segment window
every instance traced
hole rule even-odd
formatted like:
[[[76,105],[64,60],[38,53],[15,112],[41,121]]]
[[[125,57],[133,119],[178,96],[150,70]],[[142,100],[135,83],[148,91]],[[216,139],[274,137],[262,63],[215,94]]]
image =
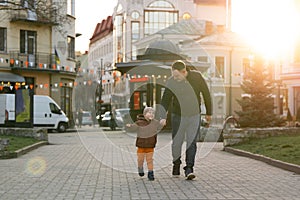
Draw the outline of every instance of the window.
[[[75,4],[74,0],[68,0],[67,3],[67,14],[74,16],[75,16]]]
[[[117,46],[116,45],[117,50],[116,48],[117,56],[117,62],[122,62],[123,60],[123,16],[119,15],[118,14],[115,18],[115,22],[114,23],[116,30],[116,34],[115,38]]]
[[[168,2],[163,0],[160,0],[156,1],[152,3],[147,7],[151,8],[175,8]]]
[[[67,43],[68,41],[68,57],[71,58],[75,59],[75,41],[74,37],[72,37],[68,36],[67,41],[68,39]]]
[[[21,30],[20,33],[20,53],[28,54],[32,54],[32,55],[36,53],[36,41],[37,33],[38,32],[34,31]]]
[[[250,67],[250,59],[248,58],[243,58],[243,64],[242,62],[243,68],[244,77],[247,77],[248,73],[249,75]]]
[[[52,113],[57,114],[61,114],[61,112],[59,108],[53,103],[49,103],[50,109]]]
[[[7,29],[5,28],[0,27],[0,52],[6,52],[6,47],[7,33]]]
[[[149,35],[155,33],[160,30],[168,27],[173,24],[178,22],[178,11],[147,11],[146,9],[145,14],[145,24],[144,22],[145,30],[145,35]]]
[[[198,56],[197,60],[199,61],[197,62],[208,62],[208,60],[207,56]]]
[[[135,11],[133,11],[131,15],[132,18],[134,19],[138,19],[140,15],[139,12]]]
[[[37,15],[36,10],[37,6],[37,2],[36,1],[38,0],[22,0],[21,3],[24,8],[27,8],[27,19],[30,20],[37,20]]]
[[[7,0],[0,0],[0,5],[7,5]]]
[[[175,9],[173,5],[166,1],[156,1],[150,4],[144,12],[144,29],[145,35],[149,35],[154,33],[171,25],[178,22],[178,11],[176,10]]]
[[[72,116],[71,106],[72,104],[72,88],[71,88],[67,86],[62,86],[60,92],[61,90],[60,103],[61,111],[62,109],[67,116],[68,117]],[[66,81],[68,81],[67,79]]]
[[[298,39],[295,43],[294,58],[294,63],[300,63],[300,40]]]
[[[223,78],[224,78],[224,57],[218,56],[216,57],[215,57],[216,73],[216,77]]]
[[[140,36],[140,23],[138,22],[132,22],[131,29],[131,43],[134,43],[135,41],[139,40]],[[130,46],[132,46],[131,55],[132,53],[131,57],[133,57],[130,59],[135,60],[136,60],[137,52],[136,48],[133,44]]]
[[[35,0],[22,0],[21,3],[22,1],[22,5],[24,8],[28,8],[32,10],[36,8],[35,4],[36,4]]]

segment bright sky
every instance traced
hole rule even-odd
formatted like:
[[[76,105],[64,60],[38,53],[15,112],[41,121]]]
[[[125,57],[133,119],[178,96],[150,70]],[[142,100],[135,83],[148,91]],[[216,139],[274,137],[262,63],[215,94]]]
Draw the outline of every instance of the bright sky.
[[[297,6],[293,5],[294,0],[232,0],[232,30],[241,34],[253,45],[253,50],[258,51],[270,59],[275,58],[284,57],[287,53],[296,38],[296,34],[299,33],[299,24],[297,24],[300,18],[299,13],[297,15],[296,10]]]
[[[76,33],[81,33],[82,35],[77,38],[76,39],[75,49],[76,51],[80,51],[83,53],[84,51],[88,51],[89,44],[89,40],[92,36],[97,23],[101,23],[102,20],[107,18],[107,16],[112,15],[114,10],[114,8],[117,4],[118,0],[76,0],[75,4],[76,26],[75,24]]]
[[[241,34],[254,46],[253,49],[257,50],[269,57],[275,57],[284,53],[291,45],[296,37],[296,33],[300,32],[296,28],[300,26],[294,23],[300,19],[299,13],[297,16],[295,9],[294,0],[232,0],[232,30]],[[114,7],[117,5],[118,0],[89,0],[87,4],[85,0],[76,0],[76,33],[82,33],[82,35],[76,39],[76,45],[75,49],[83,52],[88,49],[89,41],[97,24],[107,17],[108,15],[112,15]]]

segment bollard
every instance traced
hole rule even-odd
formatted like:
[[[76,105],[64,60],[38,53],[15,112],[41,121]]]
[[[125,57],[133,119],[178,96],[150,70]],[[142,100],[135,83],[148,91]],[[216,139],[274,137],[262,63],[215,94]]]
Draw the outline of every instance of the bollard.
[[[9,144],[9,139],[5,138],[1,139],[0,140],[0,151],[6,151]]]

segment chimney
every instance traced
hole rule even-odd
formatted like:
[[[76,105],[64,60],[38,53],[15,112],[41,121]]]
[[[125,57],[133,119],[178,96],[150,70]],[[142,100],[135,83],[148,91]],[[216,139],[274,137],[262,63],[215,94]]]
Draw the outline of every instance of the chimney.
[[[224,33],[225,31],[225,26],[223,25],[217,25],[217,32],[220,33]]]
[[[212,21],[206,21],[205,28],[205,35],[210,35],[214,32],[213,28],[213,24]]]

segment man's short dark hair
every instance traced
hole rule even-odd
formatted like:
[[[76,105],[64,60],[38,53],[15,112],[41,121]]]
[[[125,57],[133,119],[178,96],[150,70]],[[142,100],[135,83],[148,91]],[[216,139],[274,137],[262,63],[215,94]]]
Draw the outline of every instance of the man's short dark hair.
[[[175,61],[172,65],[172,69],[175,70],[179,70],[186,69],[186,66],[184,62],[180,60]]]

